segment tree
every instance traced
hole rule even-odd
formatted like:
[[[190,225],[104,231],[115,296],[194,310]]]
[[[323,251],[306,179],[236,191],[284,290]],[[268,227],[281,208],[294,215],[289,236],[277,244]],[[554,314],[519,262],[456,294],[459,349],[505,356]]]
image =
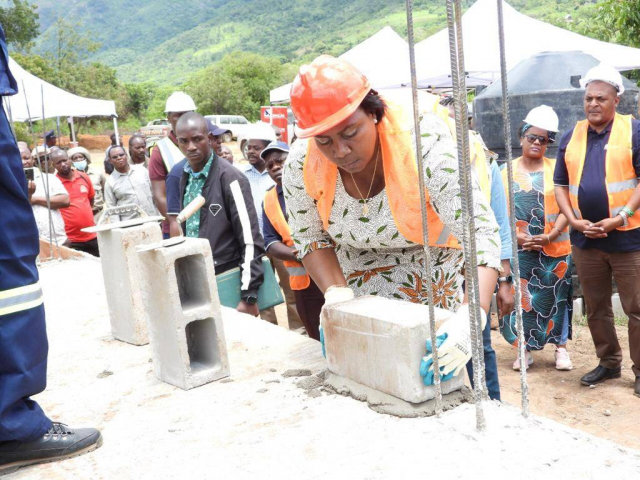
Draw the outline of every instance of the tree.
[[[39,35],[39,15],[36,10],[37,6],[31,4],[26,0],[12,0],[13,7],[0,7],[0,22],[5,32],[7,43],[15,49],[26,53],[31,47],[35,38]]]
[[[611,39],[622,44],[634,47],[640,47],[640,0],[606,0],[598,4],[598,10],[597,19],[603,23],[611,33]]]
[[[214,65],[192,75],[185,85],[186,91],[192,95],[201,113],[206,114],[232,114],[243,115],[252,120],[258,119],[260,114],[260,105],[268,104],[270,90],[280,85],[283,77],[290,74],[292,68],[285,68],[277,59],[270,57],[264,57],[257,54],[244,52],[235,52],[225,56],[221,61]]]

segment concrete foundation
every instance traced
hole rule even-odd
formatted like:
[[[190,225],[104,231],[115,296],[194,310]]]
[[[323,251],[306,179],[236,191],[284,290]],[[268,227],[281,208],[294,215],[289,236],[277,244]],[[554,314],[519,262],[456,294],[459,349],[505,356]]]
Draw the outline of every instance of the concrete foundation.
[[[125,228],[115,228],[98,232],[98,242],[103,266],[102,270],[110,317],[112,336],[118,340],[135,345],[145,345],[149,343],[148,332],[148,312],[143,301],[142,293],[146,286],[141,271],[139,257],[135,250],[137,246],[162,241],[162,234],[159,225],[154,222]]]
[[[365,296],[325,308],[322,320],[328,368],[333,373],[411,403],[422,403],[435,397],[435,387],[425,386],[419,373],[421,360],[426,355],[425,342],[430,336],[428,306],[374,296]],[[458,390],[463,386],[464,374],[442,383],[442,389],[445,394]],[[436,321],[437,327],[451,316],[451,312],[436,308]]]
[[[211,250],[208,240],[188,238],[182,243],[168,247],[163,246],[139,253],[147,286],[144,297],[150,319],[150,336],[155,374],[163,381],[187,390],[229,376],[229,364]]]

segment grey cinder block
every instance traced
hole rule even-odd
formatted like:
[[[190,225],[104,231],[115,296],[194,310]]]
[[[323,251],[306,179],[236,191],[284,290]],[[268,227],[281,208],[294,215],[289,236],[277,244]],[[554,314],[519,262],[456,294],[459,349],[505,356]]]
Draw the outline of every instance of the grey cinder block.
[[[147,282],[145,292],[146,306],[150,316],[149,330],[155,373],[160,380],[184,389],[190,389],[229,376],[229,364],[210,244],[206,239],[187,238],[183,243],[167,247],[160,247],[140,253],[142,270]]]

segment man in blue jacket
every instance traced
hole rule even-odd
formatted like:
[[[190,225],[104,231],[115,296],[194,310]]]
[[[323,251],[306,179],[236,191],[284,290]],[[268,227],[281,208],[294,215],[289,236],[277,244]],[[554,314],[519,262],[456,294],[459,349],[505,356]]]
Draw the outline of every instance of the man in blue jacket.
[[[0,107],[0,208],[3,226],[0,230],[0,476],[14,471],[23,466],[75,457],[99,447],[103,441],[100,432],[94,429],[72,429],[63,424],[50,421],[37,403],[29,398],[45,389],[48,346],[42,293],[35,261],[39,251],[38,231],[31,208],[27,183],[16,141],[12,134],[4,109]],[[8,57],[4,32],[0,26],[0,97],[17,94],[17,85],[8,67]]]

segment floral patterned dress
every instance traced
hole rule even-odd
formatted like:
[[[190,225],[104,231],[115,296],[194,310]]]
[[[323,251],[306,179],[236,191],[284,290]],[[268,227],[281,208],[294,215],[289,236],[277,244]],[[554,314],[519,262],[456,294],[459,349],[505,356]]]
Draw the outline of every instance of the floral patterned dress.
[[[551,257],[543,252],[527,251],[518,246],[518,255],[522,296],[522,314],[527,350],[542,350],[547,343],[560,344],[565,316],[569,323],[568,330],[570,339],[572,310],[571,293],[571,256]],[[526,232],[531,236],[543,234],[545,225],[544,202],[544,172],[529,173],[519,170],[514,173],[514,198],[516,210],[516,223],[518,230]],[[500,331],[507,342],[517,346],[516,320],[515,311],[500,320]]]
[[[346,192],[339,173],[328,229],[325,231],[313,198],[306,192],[303,175],[303,167],[308,141],[299,140],[293,145],[284,169],[283,187],[293,239],[302,257],[317,249],[331,248],[335,250],[344,275],[356,296],[376,295],[418,303],[427,303],[427,288],[433,287],[435,306],[455,311],[461,302],[463,255],[461,250],[446,248],[430,248],[433,276],[430,280],[425,278],[423,247],[408,240],[398,230],[394,222],[385,190],[368,200],[368,214],[363,213],[363,200],[353,198]],[[453,234],[460,238],[463,230],[456,149],[446,125],[434,115],[424,115],[421,121],[421,131],[432,135],[422,135],[422,145],[425,170],[425,180],[433,207]],[[478,263],[500,270],[498,226],[485,197],[474,181],[474,206],[478,259]]]

